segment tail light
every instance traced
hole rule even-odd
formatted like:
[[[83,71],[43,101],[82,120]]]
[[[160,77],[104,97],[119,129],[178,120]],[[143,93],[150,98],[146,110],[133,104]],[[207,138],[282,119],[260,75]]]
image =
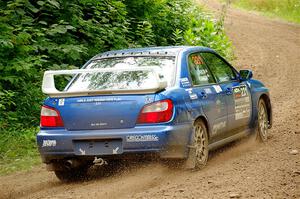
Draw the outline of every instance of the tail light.
[[[137,123],[141,124],[142,123],[159,123],[166,122],[170,121],[173,115],[173,102],[169,99],[165,99],[167,100],[163,100],[149,104],[145,105],[142,109],[140,113],[138,118]]]
[[[46,106],[42,106],[41,113],[40,122],[40,126],[43,127],[63,127],[64,125],[61,117],[59,111],[54,108]]]

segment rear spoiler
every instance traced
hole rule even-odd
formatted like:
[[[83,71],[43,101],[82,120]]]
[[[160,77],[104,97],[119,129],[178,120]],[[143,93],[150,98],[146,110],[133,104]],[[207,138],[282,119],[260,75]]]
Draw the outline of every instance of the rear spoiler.
[[[62,70],[53,70],[45,71],[43,78],[42,87],[42,92],[52,97],[65,97],[82,96],[86,96],[98,94],[141,94],[154,93],[161,90],[165,89],[167,86],[167,82],[160,77],[159,72],[160,68],[152,66],[153,67],[144,67],[112,68],[108,68],[86,69]],[[116,89],[90,90],[68,91],[67,90],[61,91],[57,90],[55,86],[54,76],[59,75],[72,75],[92,73],[107,72],[126,72],[129,71],[148,71],[154,75],[156,80],[149,88],[145,89]]]

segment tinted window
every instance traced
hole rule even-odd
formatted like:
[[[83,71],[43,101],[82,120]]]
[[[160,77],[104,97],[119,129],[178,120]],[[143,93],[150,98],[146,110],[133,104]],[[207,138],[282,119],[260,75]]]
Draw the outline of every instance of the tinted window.
[[[199,53],[197,53],[189,55],[188,60],[189,70],[193,85],[205,85],[213,83],[215,83],[213,77],[210,73],[202,58]]]
[[[82,74],[77,76],[68,89],[70,91],[90,90],[113,89],[145,89],[150,88],[152,83],[156,81],[155,77],[153,74],[146,71],[121,71],[119,72],[105,72]],[[175,69],[175,57],[131,57],[111,58],[95,60],[90,63],[86,68],[115,68],[142,67],[159,67],[161,71],[158,71],[163,78],[167,80],[169,87],[173,80]]]
[[[225,62],[220,58],[214,54],[210,53],[201,53],[202,57],[203,57],[205,62],[208,66],[213,74],[216,78],[218,82],[224,82],[231,81],[236,79],[236,75],[232,68]]]

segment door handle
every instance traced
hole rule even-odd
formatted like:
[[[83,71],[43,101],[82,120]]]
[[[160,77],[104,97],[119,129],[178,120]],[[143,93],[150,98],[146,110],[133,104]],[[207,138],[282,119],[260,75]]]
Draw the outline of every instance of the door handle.
[[[202,99],[206,99],[207,98],[207,94],[206,93],[202,91],[200,94],[200,96]]]
[[[229,95],[233,94],[233,89],[229,87],[229,88],[226,89],[226,94]]]

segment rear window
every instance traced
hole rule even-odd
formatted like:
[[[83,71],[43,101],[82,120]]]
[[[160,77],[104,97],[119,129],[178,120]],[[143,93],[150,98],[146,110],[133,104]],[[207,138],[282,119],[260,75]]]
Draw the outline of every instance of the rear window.
[[[84,74],[77,75],[70,85],[67,90],[69,91],[92,90],[119,89],[146,89],[151,87],[151,83],[155,82],[156,80],[153,74],[147,71],[125,71],[121,72],[104,72]],[[150,57],[130,57],[110,58],[95,60],[90,63],[85,69],[106,68],[115,68],[142,67],[160,67],[159,75],[168,82],[169,87],[173,81],[175,69],[175,57]]]

